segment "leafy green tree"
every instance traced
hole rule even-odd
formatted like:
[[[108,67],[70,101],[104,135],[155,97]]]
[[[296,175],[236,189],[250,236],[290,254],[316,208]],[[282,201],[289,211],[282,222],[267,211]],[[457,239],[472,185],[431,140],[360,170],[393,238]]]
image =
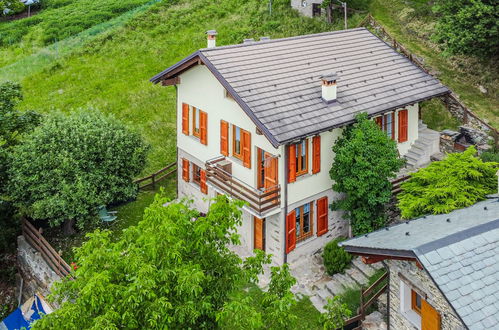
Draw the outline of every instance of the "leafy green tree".
[[[435,28],[434,39],[444,45],[447,51],[452,54],[463,54],[485,56],[499,54],[499,9],[497,0],[436,0],[433,8],[435,13],[439,16],[438,22]]]
[[[262,268],[262,264],[269,262],[269,257],[260,252],[244,261],[227,247],[228,244],[239,244],[240,240],[236,230],[241,224],[241,201],[231,201],[225,196],[217,196],[205,217],[184,202],[162,206],[167,200],[158,195],[152,205],[145,211],[143,220],[136,226],[128,227],[117,240],[110,231],[96,231],[88,236],[89,240],[76,250],[76,263],[78,267],[74,272],[74,280],[66,279],[56,285],[50,298],[61,303],[61,308],[37,321],[33,329],[116,329],[121,328],[140,329],[211,329],[228,324],[230,317],[238,318],[247,328],[262,327],[268,318],[252,307],[248,296],[240,295],[238,301],[232,299],[248,284],[255,281]],[[286,268],[274,271],[268,294],[270,305],[289,296],[290,279]],[[283,319],[286,308],[280,312],[272,308],[274,318]]]
[[[0,16],[3,15],[10,15],[15,14],[21,12],[25,9],[25,5],[19,0],[0,0]]]
[[[350,221],[354,236],[373,231],[385,224],[384,206],[391,199],[391,185],[389,178],[394,177],[396,173],[403,165],[404,161],[398,157],[398,153],[395,141],[391,140],[372,120],[368,119],[367,113],[356,115],[356,122],[345,129],[342,136],[337,140],[333,147],[335,156],[330,175],[334,182],[332,190],[346,194],[343,199],[333,202],[332,210],[345,210],[345,215]]]
[[[59,113],[48,116],[44,122],[23,139],[22,143],[13,148],[11,164],[9,171],[9,195],[22,213],[32,218],[48,221],[52,227],[65,222],[65,232],[69,234],[75,221],[80,228],[92,221],[96,221],[96,210],[99,205],[131,200],[136,194],[137,188],[132,180],[140,173],[144,166],[147,149],[139,134],[132,132],[112,117],[105,116],[94,110],[65,115]]]
[[[398,197],[399,201],[398,206],[401,211],[402,217],[408,219],[427,214],[435,214],[448,213],[454,210],[472,205],[478,201],[485,199],[486,195],[494,192],[498,188],[495,175],[498,163],[486,163],[475,156],[476,150],[472,145],[465,152],[448,154],[444,160],[432,163],[427,167],[411,174],[411,178],[401,185],[402,191]]]
[[[333,330],[342,328],[344,325],[346,320],[351,317],[352,311],[348,308],[347,304],[343,302],[342,298],[339,296],[335,296],[331,299],[329,299],[325,307],[326,312],[322,314],[322,318],[323,326],[324,330]]]

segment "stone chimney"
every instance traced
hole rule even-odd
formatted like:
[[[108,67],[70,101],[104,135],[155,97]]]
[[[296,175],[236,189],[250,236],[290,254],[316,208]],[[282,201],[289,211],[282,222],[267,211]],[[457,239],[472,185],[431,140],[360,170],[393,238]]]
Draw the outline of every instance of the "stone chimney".
[[[216,47],[216,36],[217,34],[216,30],[209,30],[206,32],[207,36],[207,46],[208,48],[212,48]]]
[[[322,82],[322,99],[327,103],[331,103],[336,101],[337,99],[337,81],[338,77],[336,73],[329,73],[331,74],[326,74],[320,77],[320,78]]]

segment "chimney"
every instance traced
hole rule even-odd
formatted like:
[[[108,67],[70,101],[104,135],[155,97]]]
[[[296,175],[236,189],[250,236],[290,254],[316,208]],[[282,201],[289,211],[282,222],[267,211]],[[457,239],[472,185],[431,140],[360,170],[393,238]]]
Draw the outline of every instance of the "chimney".
[[[216,30],[209,30],[206,32],[207,36],[207,46],[208,48],[212,48],[216,47],[216,36],[217,34]]]
[[[320,78],[322,82],[322,99],[327,103],[331,103],[336,101],[337,99],[337,81],[338,77],[336,73],[330,73],[322,76]]]

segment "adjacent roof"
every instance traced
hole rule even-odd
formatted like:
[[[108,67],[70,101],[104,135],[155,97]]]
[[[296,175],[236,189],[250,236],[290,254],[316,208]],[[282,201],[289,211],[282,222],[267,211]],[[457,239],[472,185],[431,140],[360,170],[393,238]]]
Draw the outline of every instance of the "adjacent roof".
[[[152,78],[152,82],[157,83],[164,79],[171,78],[181,73],[180,69],[196,57],[209,68],[271,142],[275,146],[350,123],[357,112],[366,112],[371,115],[398,108],[430,98],[448,93],[450,91],[436,79],[419,68],[366,29],[359,28],[346,30],[212,48],[202,49]],[[320,76],[328,72],[338,73],[338,102],[329,105],[322,100]]]
[[[427,216],[342,242],[342,246],[349,252],[395,256],[412,256],[418,259],[466,326],[471,329],[486,329],[499,328],[499,199],[490,199],[464,209],[457,210],[448,214]]]

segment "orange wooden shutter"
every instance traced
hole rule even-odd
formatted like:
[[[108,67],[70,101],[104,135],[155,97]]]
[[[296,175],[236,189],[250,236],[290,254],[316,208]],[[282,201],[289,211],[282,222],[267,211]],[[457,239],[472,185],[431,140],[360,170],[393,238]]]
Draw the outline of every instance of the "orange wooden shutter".
[[[220,151],[222,155],[227,156],[229,155],[228,148],[228,140],[229,126],[228,122],[221,120],[220,125]]]
[[[255,216],[254,219],[254,249],[264,250],[264,220]]]
[[[328,229],[328,200],[327,196],[324,197],[317,200],[317,234],[318,236],[322,236],[323,234],[327,233]]]
[[[408,139],[408,111],[404,109],[398,112],[398,116],[399,134],[398,140],[401,144],[401,142],[406,142]]]
[[[183,134],[189,135],[189,105],[184,103],[182,105],[182,130]]]
[[[208,188],[206,182],[206,171],[201,169],[200,172],[200,189],[202,193],[207,194],[208,190]]]
[[[313,150],[312,173],[315,174],[320,172],[321,154],[321,141],[320,136],[314,136],[313,139]]]
[[[286,253],[289,253],[296,248],[296,215],[295,210],[293,210],[287,215],[286,220]]]
[[[248,168],[251,168],[251,134],[247,131],[241,129],[241,133],[243,160],[243,165]]]
[[[296,146],[297,145],[293,144],[288,146],[288,158],[289,156],[288,163],[288,182],[291,183],[296,181]]]
[[[440,314],[429,304],[423,299],[421,301],[421,326],[422,330],[439,330],[441,329],[440,324]]]
[[[182,177],[184,181],[189,182],[189,161],[186,159],[182,159]]]
[[[380,127],[378,128],[383,129],[383,121],[382,116],[377,117],[375,119],[375,123]]]
[[[199,109],[200,123],[200,140],[202,144],[207,145],[207,113],[200,110]]]

